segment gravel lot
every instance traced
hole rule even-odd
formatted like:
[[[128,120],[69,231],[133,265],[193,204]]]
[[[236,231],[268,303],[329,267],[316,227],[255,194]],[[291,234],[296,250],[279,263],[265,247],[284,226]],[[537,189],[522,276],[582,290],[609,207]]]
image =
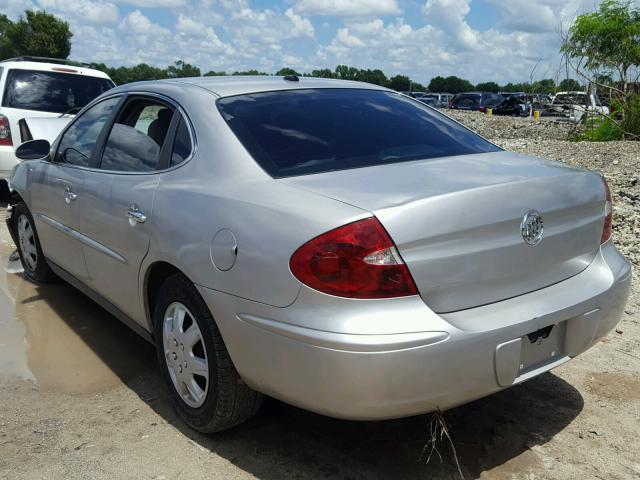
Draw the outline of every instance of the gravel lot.
[[[205,478],[406,479],[459,479],[451,448],[445,442],[437,444],[443,458],[419,459],[428,437],[428,416],[385,422],[356,423],[329,419],[269,399],[255,419],[235,430],[212,436],[198,435],[182,425],[165,398],[152,348],[88,299],[62,283],[38,287],[24,280],[9,256],[14,248],[4,228],[0,232],[0,256],[7,271],[0,276],[0,479],[18,479]],[[633,294],[617,331],[574,361],[517,387],[448,412],[444,415],[465,478],[518,479],[640,479],[640,328],[638,276],[634,273]],[[599,144],[565,142],[567,125],[546,121],[536,125],[525,119],[498,118],[472,113],[455,113],[456,118],[505,148],[599,170],[608,178],[615,199],[614,240],[638,269],[640,257],[640,144],[623,142]]]

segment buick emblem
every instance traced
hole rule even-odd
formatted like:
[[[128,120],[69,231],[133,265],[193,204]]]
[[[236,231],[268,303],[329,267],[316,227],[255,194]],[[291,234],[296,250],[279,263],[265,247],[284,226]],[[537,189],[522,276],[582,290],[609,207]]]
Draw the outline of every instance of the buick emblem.
[[[520,226],[521,234],[525,242],[530,245],[535,245],[540,242],[543,236],[543,221],[541,215],[536,210],[531,210],[526,213],[523,218]]]

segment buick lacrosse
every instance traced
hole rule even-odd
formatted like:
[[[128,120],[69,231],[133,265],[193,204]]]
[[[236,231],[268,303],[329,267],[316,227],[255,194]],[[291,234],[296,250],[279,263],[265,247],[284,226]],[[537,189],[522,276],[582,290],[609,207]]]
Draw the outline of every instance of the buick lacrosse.
[[[562,364],[591,347],[617,324],[629,292],[632,268],[611,243],[611,195],[602,175],[548,161],[507,152],[433,109],[396,92],[363,83],[297,77],[187,78],[130,84],[111,89],[84,108],[51,145],[45,140],[28,141],[16,149],[20,162],[11,173],[12,207],[8,223],[28,278],[40,282],[61,276],[156,345],[160,367],[180,415],[192,428],[209,433],[235,426],[255,414],[263,394],[328,416],[360,420],[396,418],[454,407],[522,382]]]

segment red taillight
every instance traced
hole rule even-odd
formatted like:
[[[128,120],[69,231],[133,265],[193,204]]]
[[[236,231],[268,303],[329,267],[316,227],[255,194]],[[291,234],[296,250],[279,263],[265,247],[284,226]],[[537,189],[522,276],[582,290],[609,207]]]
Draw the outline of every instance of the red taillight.
[[[384,228],[374,216],[348,224],[318,236],[300,247],[292,256],[290,262],[290,270],[302,283],[321,292],[337,296],[362,299],[398,297],[418,294],[417,289],[407,267],[400,257],[393,242]]]
[[[610,190],[608,185],[606,181],[603,176],[603,181],[605,189],[606,196],[605,207],[605,216],[603,229],[601,239],[601,243],[605,243],[607,241],[611,238],[612,230],[612,199]]]
[[[8,118],[4,115],[0,115],[0,145],[9,146],[13,146],[12,140],[10,126]]]

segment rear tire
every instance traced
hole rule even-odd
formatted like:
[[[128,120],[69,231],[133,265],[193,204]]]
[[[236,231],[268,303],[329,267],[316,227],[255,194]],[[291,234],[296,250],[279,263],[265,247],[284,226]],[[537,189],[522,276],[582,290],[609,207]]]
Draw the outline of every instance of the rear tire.
[[[33,281],[42,283],[50,281],[55,277],[49,266],[43,253],[33,218],[27,206],[23,203],[19,203],[13,207],[12,215],[14,232],[17,240],[17,248],[24,270],[24,274]]]
[[[180,273],[166,279],[159,290],[153,317],[157,354],[161,370],[178,414],[191,428],[204,433],[213,433],[234,427],[251,418],[259,409],[263,396],[246,385],[234,367],[219,330],[206,304],[192,283]]]

